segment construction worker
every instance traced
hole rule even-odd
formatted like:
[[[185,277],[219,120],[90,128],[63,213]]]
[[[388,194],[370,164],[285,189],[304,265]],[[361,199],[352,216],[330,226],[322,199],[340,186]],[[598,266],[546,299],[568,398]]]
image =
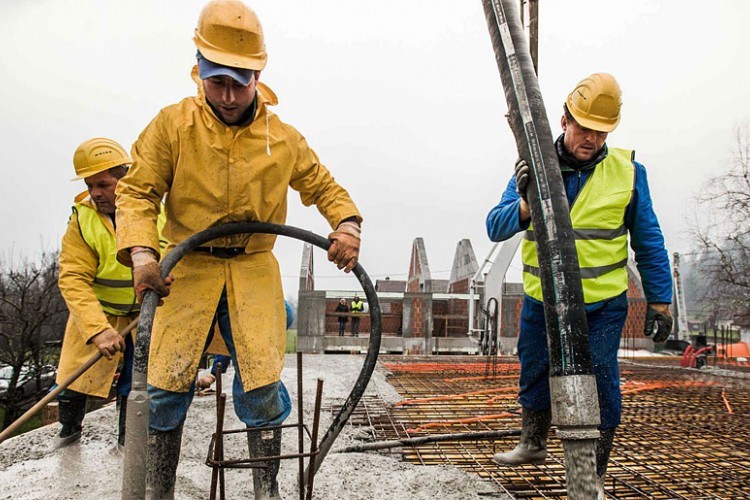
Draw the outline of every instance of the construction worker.
[[[284,304],[278,264],[272,252],[276,236],[267,234],[241,235],[219,238],[187,254],[174,268],[171,290],[160,276],[156,224],[160,200],[165,196],[166,225],[163,232],[170,244],[177,244],[196,233],[219,224],[251,220],[284,224],[286,217],[288,187],[298,191],[304,206],[315,205],[333,228],[328,258],[348,273],[356,265],[359,253],[361,216],[348,194],[333,178],[298,131],[283,121],[269,108],[277,103],[276,95],[259,80],[267,58],[261,25],[254,11],[238,0],[213,0],[201,12],[193,40],[199,52],[192,75],[199,93],[163,109],[141,134],[132,149],[134,163],[130,173],[118,184],[118,259],[134,268],[136,294],[148,288],[168,297],[154,317],[148,368],[150,405],[147,489],[151,498],[173,498],[183,423],[193,396],[193,382],[214,316],[234,364],[233,402],[238,417],[251,429],[280,425],[291,411],[289,396],[280,378],[286,344]],[[253,472],[255,499],[278,498],[278,460],[271,460]],[[280,456],[282,433],[278,430],[247,433],[250,456]]]
[[[124,444],[125,416],[125,402],[130,389],[133,345],[130,335],[124,338],[117,332],[138,316],[139,305],[136,301],[131,270],[117,262],[115,232],[115,186],[126,173],[132,161],[122,146],[111,139],[95,138],[80,144],[74,155],[73,162],[77,180],[83,179],[88,190],[76,196],[62,244],[59,260],[59,286],[70,313],[67,323],[57,374],[58,384],[74,372],[88,359],[98,351],[107,359],[102,359],[58,395],[58,417],[62,427],[54,445],[55,449],[71,444],[80,438],[88,396],[108,398],[118,363],[123,364],[116,388],[119,412],[118,443],[121,448]]]
[[[634,160],[634,151],[607,147],[606,138],[620,122],[621,90],[614,77],[605,73],[596,73],[582,80],[567,97],[561,119],[562,133],[555,143],[574,230],[581,273],[593,368],[597,383],[601,422],[601,435],[597,444],[597,472],[599,479],[599,493],[603,496],[603,481],[616,429],[620,422],[621,406],[617,352],[628,309],[627,288],[628,233],[648,303],[644,333],[656,342],[663,342],[670,332],[672,321],[669,310],[672,297],[671,274],[663,237],[652,206],[645,167]],[[491,210],[486,221],[488,235],[492,241],[504,241],[520,231],[526,231],[522,246],[524,299],[522,308],[518,349],[521,366],[519,402],[522,407],[522,434],[520,443],[512,452],[496,454],[492,459],[499,464],[508,465],[544,462],[546,455],[546,439],[550,424],[550,403],[547,340],[538,261],[526,195],[529,178],[529,166],[519,159],[516,169],[498,205]]]
[[[352,317],[352,321],[351,328],[353,337],[359,337],[359,327],[361,318],[356,315],[364,313],[364,303],[360,299],[358,295],[355,295],[350,305],[350,312],[354,314]]]
[[[341,298],[335,309],[335,312],[338,313],[338,336],[343,337],[345,333],[346,324],[348,321],[348,314],[350,310],[345,298]]]

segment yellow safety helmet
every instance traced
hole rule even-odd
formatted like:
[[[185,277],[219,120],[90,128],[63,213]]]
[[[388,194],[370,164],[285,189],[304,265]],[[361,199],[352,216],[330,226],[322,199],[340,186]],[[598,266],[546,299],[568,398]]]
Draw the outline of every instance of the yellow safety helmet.
[[[200,53],[209,61],[225,66],[248,69],[259,71],[264,69],[267,58],[262,27],[258,18],[254,11],[238,0],[212,0],[203,9],[200,15],[193,40]]]
[[[75,152],[73,160],[74,168],[77,176],[71,180],[79,180],[96,174],[116,166],[127,164],[132,164],[132,160],[123,147],[118,143],[110,139],[104,138],[93,138],[81,144]]]
[[[594,73],[578,83],[574,89],[568,96],[566,102],[568,110],[576,121],[585,128],[603,132],[611,132],[618,126],[620,119],[621,97],[621,89],[613,76],[606,73]]]

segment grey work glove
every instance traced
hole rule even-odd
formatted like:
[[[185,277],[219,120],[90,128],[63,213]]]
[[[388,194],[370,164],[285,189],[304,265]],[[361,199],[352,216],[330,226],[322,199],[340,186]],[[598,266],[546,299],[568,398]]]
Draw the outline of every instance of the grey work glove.
[[[519,158],[516,162],[515,166],[516,188],[517,192],[523,200],[528,202],[527,197],[527,190],[529,179],[529,167],[525,161],[525,160]]]
[[[656,343],[664,342],[671,332],[673,324],[673,320],[670,313],[668,304],[649,304],[647,307],[644,331],[645,337],[651,337],[653,334],[652,340]]]

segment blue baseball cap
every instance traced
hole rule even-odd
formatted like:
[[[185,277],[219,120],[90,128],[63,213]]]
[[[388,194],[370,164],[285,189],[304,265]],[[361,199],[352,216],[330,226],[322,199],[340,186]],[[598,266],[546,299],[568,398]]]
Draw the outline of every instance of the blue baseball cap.
[[[251,69],[232,67],[221,65],[213,62],[207,59],[198,51],[197,54],[199,74],[201,79],[204,80],[212,77],[225,75],[232,78],[244,86],[246,86],[252,81],[255,71]]]

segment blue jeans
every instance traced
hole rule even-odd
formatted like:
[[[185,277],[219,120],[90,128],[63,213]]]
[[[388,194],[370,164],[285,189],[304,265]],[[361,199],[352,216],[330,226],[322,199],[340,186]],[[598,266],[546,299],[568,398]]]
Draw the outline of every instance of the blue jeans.
[[[626,294],[624,293],[607,301],[599,308],[593,311],[587,311],[590,347],[593,369],[597,384],[601,423],[598,429],[608,429],[617,427],[620,423],[621,411],[621,396],[617,352],[619,347],[621,334],[627,316],[628,304]],[[549,363],[547,337],[543,305],[526,297],[523,303],[518,348],[521,367],[519,402],[522,406],[534,410],[545,410],[550,408],[549,371]]]
[[[233,399],[235,412],[241,421],[249,427],[259,427],[280,425],[291,413],[291,401],[287,390],[283,382],[279,381],[245,392],[243,388],[239,369],[235,368],[235,375],[232,387]],[[194,383],[188,392],[182,393],[168,391],[149,385],[150,409],[149,427],[154,430],[161,431],[173,430],[183,423],[194,395]],[[233,363],[237,367],[237,358],[232,333],[225,289],[220,298],[213,323],[218,322],[220,332],[230,353]],[[208,337],[204,349],[211,343],[212,333]]]

